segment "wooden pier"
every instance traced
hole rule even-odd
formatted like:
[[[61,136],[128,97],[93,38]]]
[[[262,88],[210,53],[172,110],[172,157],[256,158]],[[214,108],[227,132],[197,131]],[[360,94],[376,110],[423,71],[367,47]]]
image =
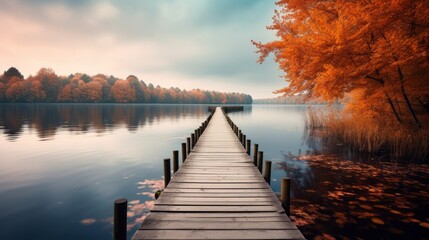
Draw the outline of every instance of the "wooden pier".
[[[240,141],[235,131],[221,109],[217,108],[201,134],[196,130],[197,140],[195,146],[191,147],[191,152],[186,154],[186,159],[172,178],[160,196],[137,232],[133,236],[132,240],[149,239],[304,239],[303,235],[290,220],[279,201],[249,155],[249,151],[243,146],[246,140]]]

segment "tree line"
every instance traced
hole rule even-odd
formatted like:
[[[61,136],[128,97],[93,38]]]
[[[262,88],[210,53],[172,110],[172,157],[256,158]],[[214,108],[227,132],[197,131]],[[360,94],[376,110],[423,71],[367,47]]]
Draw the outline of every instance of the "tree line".
[[[321,104],[326,104],[328,103],[317,99],[308,99],[304,96],[300,95],[295,95],[297,96],[285,96],[274,98],[255,99],[253,100],[253,104],[298,104],[296,105],[303,104],[316,104],[314,105]]]
[[[42,102],[53,103],[57,102],[66,103],[159,103],[208,104],[212,103],[217,104],[247,104],[252,103],[252,96],[240,93],[227,93],[197,89],[188,90],[184,90],[177,88],[163,88],[158,85],[156,87],[151,83],[147,85],[144,81],[140,80],[135,76],[131,75],[124,79],[120,79],[113,76],[108,76],[101,74],[90,76],[86,74],[78,73],[67,76],[58,76],[53,70],[45,68],[40,69],[36,75],[25,78],[16,68],[11,67],[0,76],[0,102],[22,102],[35,103]]]

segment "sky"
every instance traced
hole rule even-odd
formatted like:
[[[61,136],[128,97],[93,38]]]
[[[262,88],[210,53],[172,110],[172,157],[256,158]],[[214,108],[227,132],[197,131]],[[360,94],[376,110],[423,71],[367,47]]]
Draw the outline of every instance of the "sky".
[[[67,75],[78,72],[93,75],[100,73],[121,78],[133,75],[146,82],[164,87],[195,88],[228,92],[238,92],[250,94],[254,99],[276,97],[272,92],[285,86],[283,75],[271,56],[262,64],[257,63],[258,55],[250,40],[265,42],[275,40],[275,33],[265,28],[272,23],[276,0],[42,0],[9,0],[0,2],[0,71],[4,71],[13,66],[19,69],[24,76],[35,75],[40,68],[45,67],[53,69],[58,75]]]

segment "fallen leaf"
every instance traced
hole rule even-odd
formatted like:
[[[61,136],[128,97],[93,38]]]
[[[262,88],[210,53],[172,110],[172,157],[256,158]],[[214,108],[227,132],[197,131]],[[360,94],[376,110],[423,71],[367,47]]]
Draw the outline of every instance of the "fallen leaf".
[[[401,215],[402,213],[396,210],[390,210],[390,212],[394,214]]]
[[[384,221],[382,219],[375,217],[376,218],[371,218],[371,221],[376,224],[383,225],[384,225]]]
[[[429,222],[420,222],[419,224],[420,226],[425,228],[429,228]]]

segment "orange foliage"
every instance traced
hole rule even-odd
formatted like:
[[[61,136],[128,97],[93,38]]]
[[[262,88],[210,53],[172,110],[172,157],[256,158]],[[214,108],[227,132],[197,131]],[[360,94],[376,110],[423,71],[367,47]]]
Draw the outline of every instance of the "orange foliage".
[[[290,95],[305,94],[309,97],[332,101],[343,98],[357,89],[359,97],[353,99],[355,104],[351,109],[357,113],[360,108],[371,114],[379,110],[381,114],[399,122],[412,122],[420,126],[416,110],[428,112],[429,84],[429,60],[428,56],[429,40],[429,0],[367,1],[354,1],[334,0],[330,1],[310,0],[282,0],[277,2],[280,9],[275,12],[273,25],[268,28],[276,31],[279,40],[266,43],[252,42],[257,46],[261,62],[271,53],[275,54],[275,59],[286,74],[285,78],[290,84],[277,92]]]
[[[151,84],[147,85],[135,76],[131,75],[124,80],[116,78],[112,76],[108,77],[102,74],[98,74],[92,77],[85,74],[79,73],[73,74],[67,77],[61,76],[57,76],[52,69],[42,68],[35,76],[31,76],[25,79],[17,69],[12,67],[0,76],[0,102],[117,102],[126,103],[130,102],[145,103],[251,103],[253,99],[249,95],[238,93],[225,93],[195,89],[188,91],[177,88],[166,89],[159,86],[155,87]]]
[[[116,102],[124,103],[125,102],[131,102],[135,101],[135,92],[133,91],[132,90],[127,80],[117,80],[111,89],[111,94],[113,98],[115,101]]]

